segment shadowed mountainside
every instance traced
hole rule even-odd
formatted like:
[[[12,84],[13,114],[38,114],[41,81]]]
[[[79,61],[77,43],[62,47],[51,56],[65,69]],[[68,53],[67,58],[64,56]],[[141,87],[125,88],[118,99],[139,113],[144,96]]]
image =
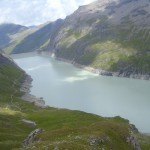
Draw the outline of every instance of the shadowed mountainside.
[[[17,44],[13,50],[13,53],[20,53],[20,52],[22,53],[34,51],[38,50],[39,51],[43,50],[47,50],[48,48],[49,43],[53,35],[57,32],[59,28],[62,24],[63,20],[60,19],[55,22],[49,23],[41,27],[40,29],[24,38],[18,45]]]
[[[9,44],[13,38],[13,37],[16,33],[21,32],[27,29],[27,27],[19,25],[8,23],[10,24],[1,24],[0,27],[0,47],[3,48]]]

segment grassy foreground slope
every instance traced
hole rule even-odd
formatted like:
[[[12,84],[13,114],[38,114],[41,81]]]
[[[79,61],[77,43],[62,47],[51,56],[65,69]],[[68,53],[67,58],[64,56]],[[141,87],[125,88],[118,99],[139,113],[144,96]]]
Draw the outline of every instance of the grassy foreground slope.
[[[37,128],[41,128],[45,130],[40,136],[39,134],[40,141],[29,146],[29,149],[37,149],[41,150],[50,149],[57,149],[82,150],[101,149],[110,150],[111,148],[117,150],[132,150],[133,146],[125,141],[129,134],[129,125],[128,121],[123,119],[119,117],[111,118],[104,118],[94,115],[78,111],[72,111],[63,109],[49,108],[51,107],[45,109],[39,108],[30,103],[21,100],[21,96],[20,87],[22,82],[25,78],[26,75],[23,71],[16,67],[16,65],[6,58],[0,55],[0,150],[7,150],[18,149],[22,147],[22,142],[27,136],[34,128],[23,123],[21,119],[26,119],[34,121],[37,123]],[[141,135],[139,135],[142,146],[143,144],[143,149],[148,150],[150,147],[150,139]]]

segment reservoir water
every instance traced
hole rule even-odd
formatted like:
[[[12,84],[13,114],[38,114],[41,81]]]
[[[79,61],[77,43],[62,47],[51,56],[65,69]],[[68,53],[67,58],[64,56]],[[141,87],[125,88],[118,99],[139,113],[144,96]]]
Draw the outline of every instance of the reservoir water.
[[[150,81],[139,80],[114,77],[109,77],[99,76],[95,74],[89,72],[75,67],[71,64],[66,63],[58,61],[53,58],[42,56],[35,55],[33,56],[28,56],[18,55],[13,57],[16,63],[30,75],[32,76],[33,80],[32,84],[31,93],[39,97],[43,97],[47,105],[54,107],[65,108],[73,110],[79,110],[103,116],[105,117],[120,116],[127,119],[138,128],[140,132],[146,133],[150,133]]]

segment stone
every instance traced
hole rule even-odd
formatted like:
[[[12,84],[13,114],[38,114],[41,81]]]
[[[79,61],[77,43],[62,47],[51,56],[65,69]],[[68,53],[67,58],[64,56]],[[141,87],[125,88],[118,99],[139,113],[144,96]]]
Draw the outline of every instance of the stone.
[[[129,144],[133,145],[134,149],[137,150],[141,150],[140,144],[139,143],[137,139],[132,135],[129,137],[127,137],[127,143],[131,143]]]
[[[105,137],[91,137],[89,140],[89,144],[92,146],[98,146],[99,144],[103,144],[103,143],[111,141],[109,140],[111,139],[107,136],[103,136]]]
[[[29,120],[23,119],[22,118],[22,122],[31,127],[36,127],[37,124],[34,122]]]
[[[131,124],[130,123],[130,128],[132,132],[136,133],[140,133],[139,132],[135,125]]]
[[[33,143],[37,141],[38,141],[37,136],[38,135],[42,133],[43,132],[45,131],[42,129],[37,129],[33,131],[28,135],[28,136],[23,142],[23,147],[27,147],[31,145]]]
[[[41,99],[38,99],[34,102],[35,106],[42,107],[40,108],[45,108],[45,101],[44,100],[40,98]]]

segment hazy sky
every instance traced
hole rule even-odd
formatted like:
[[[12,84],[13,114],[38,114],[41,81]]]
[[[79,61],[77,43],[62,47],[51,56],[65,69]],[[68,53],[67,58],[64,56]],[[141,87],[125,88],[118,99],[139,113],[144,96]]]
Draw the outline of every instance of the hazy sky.
[[[25,25],[35,25],[44,23],[48,21],[53,21],[59,18],[65,18],[67,14],[68,15],[74,12],[78,7],[78,6],[88,4],[96,0],[0,0],[0,23],[9,22]]]

